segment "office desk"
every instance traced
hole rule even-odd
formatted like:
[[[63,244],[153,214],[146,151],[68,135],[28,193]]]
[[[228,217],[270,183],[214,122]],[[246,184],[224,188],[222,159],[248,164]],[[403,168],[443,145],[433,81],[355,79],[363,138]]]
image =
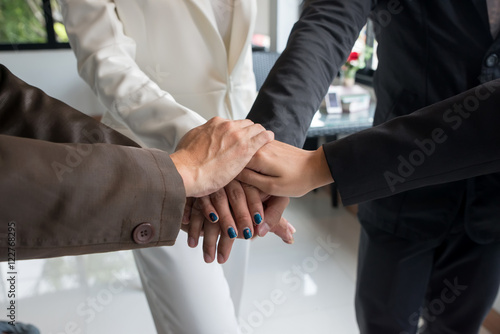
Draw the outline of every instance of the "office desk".
[[[308,130],[306,142],[303,148],[313,150],[319,147],[320,137],[323,142],[329,142],[337,139],[341,136],[346,136],[353,133],[372,127],[374,114],[376,106],[376,102],[372,89],[366,87],[370,92],[372,97],[369,110],[350,113],[328,114],[324,111],[318,111],[315,115]],[[337,194],[337,188],[335,183],[331,184],[332,206],[337,207],[338,205]]]
[[[309,129],[307,133],[307,137],[312,137],[312,138],[324,136],[342,136],[347,135],[372,127],[374,114],[376,103],[372,101],[369,110],[352,113],[330,114],[326,114],[326,112],[318,111],[315,115],[312,121]]]

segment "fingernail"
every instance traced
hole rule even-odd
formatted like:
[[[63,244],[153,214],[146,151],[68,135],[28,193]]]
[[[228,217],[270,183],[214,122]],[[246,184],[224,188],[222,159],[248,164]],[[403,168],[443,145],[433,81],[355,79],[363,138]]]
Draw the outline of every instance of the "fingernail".
[[[257,225],[261,224],[262,220],[262,215],[261,217],[260,213],[255,213],[254,216],[254,220]]]
[[[237,237],[237,234],[234,228],[233,227],[229,227],[228,230],[228,234],[231,239],[233,239]]]
[[[188,243],[189,247],[194,248],[196,247],[196,239],[195,241],[194,237],[189,237],[188,239]]]
[[[259,233],[259,235],[260,237],[264,237],[270,230],[270,229],[269,225],[265,222],[260,226]]]
[[[216,222],[218,221],[218,216],[214,213],[210,213],[209,216],[210,220],[215,223]]]
[[[292,224],[288,223],[288,227],[289,231],[291,231],[292,234],[296,233],[296,230]]]
[[[252,234],[249,228],[245,228],[243,231],[244,238],[246,239],[250,239],[252,236]]]
[[[211,256],[207,253],[204,253],[204,261],[207,263],[211,263],[213,260]]]
[[[219,253],[217,257],[218,263],[224,263],[224,259],[225,260],[222,254]]]

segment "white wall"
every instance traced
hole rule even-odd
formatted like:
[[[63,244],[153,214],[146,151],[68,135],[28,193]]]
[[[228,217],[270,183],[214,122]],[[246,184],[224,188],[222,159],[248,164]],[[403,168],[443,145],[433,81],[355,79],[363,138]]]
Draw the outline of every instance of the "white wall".
[[[283,52],[293,24],[298,20],[300,12],[299,11],[301,0],[257,0],[257,17],[255,33],[267,35],[271,37],[271,51]]]
[[[255,34],[261,34],[270,36],[270,7],[271,1],[267,0],[257,0],[257,15],[255,27]]]
[[[6,66],[12,73],[28,83],[45,91],[48,95],[52,96],[89,115],[100,115],[105,109],[98,101],[91,90],[78,75],[75,56],[71,50],[66,49],[64,50],[24,51],[4,51],[0,52],[0,63]]]
[[[270,8],[270,25],[271,47],[272,51],[282,52],[285,48],[291,30],[294,24],[298,20],[300,13],[299,11],[301,0],[272,0]]]

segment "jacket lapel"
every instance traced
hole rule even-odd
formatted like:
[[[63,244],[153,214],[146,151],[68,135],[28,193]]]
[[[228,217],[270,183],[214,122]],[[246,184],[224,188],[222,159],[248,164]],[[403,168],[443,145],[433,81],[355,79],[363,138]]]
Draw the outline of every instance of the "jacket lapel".
[[[215,35],[217,35],[223,45],[223,43],[218,30],[216,21],[211,4],[210,3],[211,0],[186,0],[187,2],[192,4],[199,13],[201,18],[202,16],[210,28]]]
[[[238,63],[243,57],[242,52],[247,45],[251,42],[251,31],[253,31],[256,12],[256,5],[255,0],[234,0],[233,18],[229,50],[227,51],[228,73],[231,73]],[[217,23],[210,2],[215,0],[185,0],[188,2],[192,3],[196,10],[199,11],[200,16],[204,17],[209,25],[211,30],[213,30],[214,38],[218,40],[221,47],[225,48],[224,43],[217,27]]]

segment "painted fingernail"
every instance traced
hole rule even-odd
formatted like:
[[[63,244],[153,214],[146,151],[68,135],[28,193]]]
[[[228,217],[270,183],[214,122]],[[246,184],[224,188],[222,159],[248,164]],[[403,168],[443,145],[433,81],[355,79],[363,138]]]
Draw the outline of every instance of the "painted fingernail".
[[[207,253],[204,253],[204,261],[207,263],[211,263],[213,260],[211,256]]]
[[[189,237],[188,239],[188,243],[189,247],[194,248],[196,247],[196,241],[194,237]]]
[[[237,237],[237,234],[234,228],[233,227],[229,227],[228,230],[228,234],[231,239],[233,239]]]
[[[255,215],[254,213],[254,220],[257,225],[261,224],[262,220],[262,215],[261,217],[260,213],[256,213]]]
[[[261,225],[260,224],[259,235],[260,237],[264,237],[270,230],[270,229],[269,225],[265,222]]]
[[[216,222],[218,221],[218,216],[214,213],[210,213],[209,216],[210,220],[215,223]]]
[[[252,234],[249,228],[245,228],[243,231],[244,238],[246,239],[250,239],[252,236]]]
[[[219,263],[224,263],[224,259],[225,260],[222,254],[219,253],[217,257],[218,264]]]

